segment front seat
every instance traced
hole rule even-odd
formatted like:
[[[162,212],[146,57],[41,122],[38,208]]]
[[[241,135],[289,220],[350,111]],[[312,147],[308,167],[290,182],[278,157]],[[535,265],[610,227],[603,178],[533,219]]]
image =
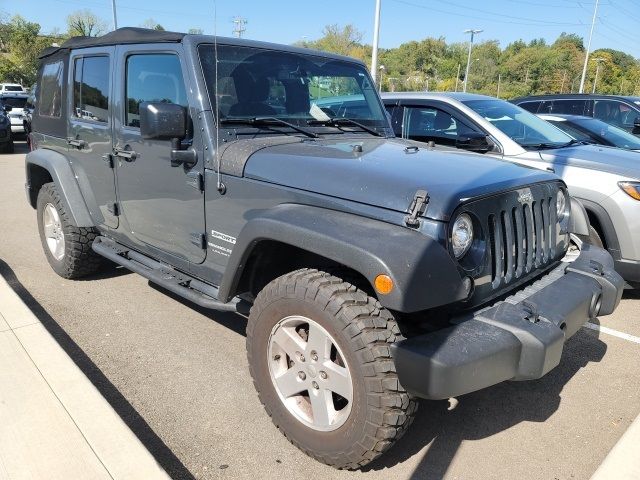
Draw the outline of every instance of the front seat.
[[[245,71],[241,71],[234,74],[234,81],[238,102],[229,108],[228,115],[232,117],[236,116],[240,117],[267,116],[272,116],[276,114],[275,109],[265,103],[268,97],[270,88],[268,79],[264,77],[253,78],[249,72]]]
[[[434,121],[434,130],[442,132],[448,130],[452,126],[453,120],[451,116],[447,113],[438,109]]]

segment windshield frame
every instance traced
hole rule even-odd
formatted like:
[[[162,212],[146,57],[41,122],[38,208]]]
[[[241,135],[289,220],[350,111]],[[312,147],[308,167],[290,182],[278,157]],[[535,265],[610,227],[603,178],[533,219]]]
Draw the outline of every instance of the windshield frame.
[[[543,150],[561,148],[572,144],[573,138],[562,130],[554,125],[545,121],[534,114],[512,103],[496,98],[473,98],[475,99],[461,100],[462,104],[489,125],[493,128],[500,132],[501,136],[506,137],[524,150]],[[503,107],[507,112],[505,115],[511,122],[516,122],[524,127],[534,131],[539,136],[539,140],[532,142],[525,142],[521,139],[516,138],[495,123],[497,119],[493,121],[487,118],[484,113],[484,109],[478,107],[483,105],[490,105]],[[527,123],[509,114],[516,112],[521,117],[528,121]],[[546,135],[545,130],[555,135],[555,139]],[[540,130],[535,129],[536,125]]]
[[[224,128],[224,120],[233,120],[235,130],[245,128],[240,126],[242,119],[247,119],[247,129],[257,130],[257,125],[249,125],[252,118],[273,117],[322,134],[333,133],[345,133],[372,134],[359,127],[342,124],[339,129],[329,120],[347,118],[364,124],[387,138],[393,135],[387,114],[376,87],[366,66],[360,62],[312,51],[301,51],[295,48],[287,49],[284,45],[282,50],[260,46],[225,43],[218,43],[217,47],[213,42],[209,41],[196,44],[196,49],[207,98],[216,118],[220,119],[220,128]],[[216,47],[218,58],[218,86],[221,78],[231,78],[231,74],[236,72],[238,66],[230,68],[226,77],[220,71],[220,65],[225,55],[240,66],[244,60],[256,56],[273,56],[282,55],[283,60],[296,61],[319,68],[319,70],[308,69],[310,74],[301,74],[301,83],[308,79],[332,78],[343,79],[354,78],[360,92],[344,95],[340,93],[333,96],[321,96],[314,98],[310,95],[309,102],[313,107],[314,101],[334,98],[338,101],[351,98],[355,105],[364,101],[364,107],[368,109],[369,116],[364,118],[360,116],[340,115],[333,117],[329,114],[320,112],[320,118],[306,109],[299,112],[282,114],[277,113],[263,114],[256,112],[240,115],[229,115],[219,110],[218,99],[224,95],[219,90],[217,99],[213,88],[215,72],[211,65],[211,61],[215,54]],[[322,75],[322,69],[326,66],[342,69],[353,75]],[[320,91],[315,85],[305,83],[306,89],[313,88]],[[230,96],[237,105],[240,95]],[[278,128],[288,128],[284,126],[273,125]],[[270,125],[269,129],[273,134],[273,129]],[[273,79],[265,74],[265,78]],[[348,104],[344,111],[348,112]],[[279,71],[274,66],[274,72]]]

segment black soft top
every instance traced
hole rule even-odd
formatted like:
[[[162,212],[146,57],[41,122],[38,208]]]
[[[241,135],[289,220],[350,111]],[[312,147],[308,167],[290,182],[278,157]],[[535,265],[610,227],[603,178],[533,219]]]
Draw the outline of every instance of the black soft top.
[[[73,37],[64,42],[61,46],[55,47],[49,47],[42,51],[38,58],[44,58],[61,51],[88,47],[123,44],[148,43],[180,43],[186,34],[177,32],[160,31],[142,28],[130,27],[123,27],[99,37]]]

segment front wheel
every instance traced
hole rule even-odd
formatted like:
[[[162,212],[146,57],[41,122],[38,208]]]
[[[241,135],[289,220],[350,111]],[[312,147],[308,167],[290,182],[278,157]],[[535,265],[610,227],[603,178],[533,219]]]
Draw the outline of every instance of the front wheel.
[[[389,346],[402,338],[394,317],[375,299],[343,280],[322,271],[302,269],[275,279],[259,293],[251,310],[247,330],[247,348],[250,371],[261,401],[274,423],[293,444],[312,457],[336,468],[355,469],[364,466],[389,448],[407,430],[417,409],[417,402],[400,386]]]

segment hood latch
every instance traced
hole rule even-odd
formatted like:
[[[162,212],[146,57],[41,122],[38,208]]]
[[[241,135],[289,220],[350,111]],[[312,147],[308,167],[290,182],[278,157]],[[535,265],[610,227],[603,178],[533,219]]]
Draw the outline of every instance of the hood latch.
[[[429,202],[429,196],[427,190],[418,190],[415,195],[409,208],[409,215],[406,216],[404,220],[407,226],[417,228],[420,224],[418,217],[423,215],[425,213],[427,206]]]

